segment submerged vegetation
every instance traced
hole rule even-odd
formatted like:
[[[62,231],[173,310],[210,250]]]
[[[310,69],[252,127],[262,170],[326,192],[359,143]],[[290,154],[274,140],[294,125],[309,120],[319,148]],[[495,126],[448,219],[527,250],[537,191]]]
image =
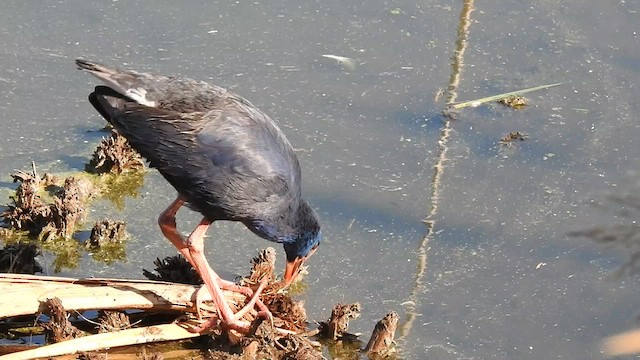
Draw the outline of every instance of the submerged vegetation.
[[[55,257],[52,263],[56,272],[66,268],[76,268],[83,252],[90,252],[94,260],[109,264],[127,259],[123,243],[127,237],[124,221],[103,220],[96,223],[91,231],[91,235],[82,246],[79,239],[84,231],[88,208],[91,202],[100,198],[108,200],[118,209],[124,208],[125,197],[136,197],[143,184],[145,171],[142,159],[128,144],[124,138],[113,131],[108,138],[103,138],[86,167],[85,172],[79,172],[63,175],[47,173],[40,177],[34,162],[29,172],[19,171],[11,175],[14,181],[20,183],[5,210],[0,215],[5,226],[0,233],[0,238],[6,243],[23,243],[32,245],[52,253]]]
[[[91,159],[86,166],[86,170],[91,173],[100,174],[109,173],[116,174],[120,174],[133,171],[139,171],[144,169],[144,162],[141,156],[134,150],[130,147],[128,141],[116,131],[112,129],[109,137],[103,138],[93,154]]]

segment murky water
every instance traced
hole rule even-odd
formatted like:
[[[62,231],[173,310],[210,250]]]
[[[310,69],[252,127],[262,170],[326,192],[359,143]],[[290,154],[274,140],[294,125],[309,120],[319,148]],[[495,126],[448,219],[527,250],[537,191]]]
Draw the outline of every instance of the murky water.
[[[203,79],[228,87],[251,100],[277,120],[301,156],[305,193],[322,218],[325,241],[312,261],[305,298],[310,319],[326,319],[334,302],[362,302],[363,316],[352,323],[351,331],[368,333],[389,309],[400,312],[399,346],[405,359],[599,359],[598,342],[602,337],[634,327],[639,287],[635,276],[615,280],[606,276],[625,260],[625,255],[565,234],[574,230],[626,221],[588,203],[635,182],[639,168],[638,86],[640,82],[639,21],[640,1],[586,2],[573,1],[524,3],[519,1],[479,2],[471,13],[462,68],[452,68],[463,1],[435,2],[330,1],[238,2],[52,2],[4,1],[0,13],[0,174],[2,203],[13,188],[8,174],[35,161],[43,172],[80,171],[98,142],[103,122],[85,99],[96,80],[74,69],[73,58],[81,57],[113,65]],[[61,276],[142,277],[141,268],[151,268],[153,259],[176,253],[157,228],[156,217],[176,194],[155,171],[148,173],[138,197],[127,198],[122,211],[107,202],[95,203],[88,222],[105,217],[127,220],[132,239],[127,244],[127,260],[105,265],[84,254],[77,268],[62,268]],[[269,245],[236,224],[217,224],[210,230],[206,251],[215,268],[228,278],[244,273],[256,249]],[[565,85],[528,95],[532,105],[518,112],[494,104],[460,111],[458,120],[449,123],[440,115],[447,95],[434,99],[458,72],[457,100],[468,100],[537,85],[561,82]],[[508,149],[498,145],[499,139],[511,131],[524,131],[530,138]],[[185,211],[179,215],[179,226],[185,233],[197,224],[199,215]],[[359,65],[350,70],[322,54],[353,57]],[[439,184],[434,184],[434,165],[444,158]],[[53,273],[52,256],[45,254],[44,265]],[[442,146],[438,143],[446,126],[450,136]],[[429,216],[431,234],[423,220]]]

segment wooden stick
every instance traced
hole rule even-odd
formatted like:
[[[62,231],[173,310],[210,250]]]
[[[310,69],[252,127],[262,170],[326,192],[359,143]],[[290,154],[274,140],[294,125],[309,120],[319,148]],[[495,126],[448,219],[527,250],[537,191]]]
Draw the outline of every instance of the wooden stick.
[[[195,312],[195,299],[199,286],[142,280],[100,279],[81,279],[12,274],[0,274],[0,319],[23,315],[36,314],[40,311],[42,302],[49,298],[58,297],[67,311],[75,310],[79,311],[97,309],[108,310],[129,309]],[[230,304],[244,302],[244,295],[226,290],[225,297]],[[202,297],[204,301],[210,300],[209,292],[203,292]]]
[[[0,360],[24,360],[38,358],[44,358],[69,354],[74,354],[82,352],[96,351],[114,347],[155,342],[177,340],[192,338],[202,335],[197,333],[192,333],[177,324],[164,324],[124,330],[114,332],[97,334],[66,341],[59,343],[48,345],[33,349],[0,356]]]

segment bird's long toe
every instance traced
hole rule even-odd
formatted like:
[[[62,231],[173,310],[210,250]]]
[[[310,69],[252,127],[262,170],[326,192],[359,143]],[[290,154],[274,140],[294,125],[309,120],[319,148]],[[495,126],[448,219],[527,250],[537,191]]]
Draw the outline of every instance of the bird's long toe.
[[[241,320],[234,320],[227,322],[221,320],[217,317],[213,317],[198,325],[193,327],[187,328],[188,331],[192,333],[198,333],[200,334],[208,332],[213,329],[218,328],[225,330],[234,330],[242,334],[247,334],[251,332],[252,326],[249,322]]]
[[[270,318],[272,319],[272,315],[267,307],[259,297],[268,283],[268,279],[263,279],[260,284],[258,289],[255,293],[250,287],[239,285],[233,282],[227,280],[219,279],[219,283],[222,289],[239,293],[244,295],[249,299],[249,303],[242,309],[246,309],[245,312],[240,314],[239,318],[236,312],[236,319],[241,318],[247,312],[254,306],[258,309],[258,316],[265,319]]]
[[[218,281],[221,288],[221,289],[235,292],[240,293],[248,297],[252,297],[254,295],[254,291],[250,288],[245,286],[241,286],[231,281],[225,280],[220,278]]]
[[[197,291],[196,289],[194,306],[196,311],[196,315],[199,320],[203,319],[204,317],[201,310],[205,310],[211,312],[216,312],[215,307],[210,307],[205,305],[203,298],[209,294],[208,289],[203,284]],[[210,295],[209,298],[210,300]]]

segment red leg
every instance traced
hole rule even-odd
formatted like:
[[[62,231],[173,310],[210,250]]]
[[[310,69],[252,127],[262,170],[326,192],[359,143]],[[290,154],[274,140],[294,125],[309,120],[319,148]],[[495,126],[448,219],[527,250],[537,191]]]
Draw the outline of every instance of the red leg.
[[[176,221],[175,217],[179,209],[184,205],[185,201],[184,197],[178,196],[161,214],[158,219],[159,226],[165,237],[170,240],[173,245],[177,248],[185,259],[193,266],[194,264],[186,242],[182,235],[176,230]],[[232,282],[220,279],[219,280],[222,289],[239,292],[247,296],[251,296],[254,292],[249,288],[245,287],[241,287]]]
[[[204,218],[189,236],[187,240],[187,245],[196,270],[201,276],[206,286],[210,293],[218,311],[218,315],[224,327],[236,330],[245,333],[250,332],[250,323],[235,318],[234,314],[226,302],[218,281],[219,277],[215,273],[210,267],[203,252],[204,248],[203,242],[205,233],[212,222]],[[212,319],[196,330],[200,332],[212,326],[216,320]],[[246,312],[245,308],[251,309],[254,305],[258,294],[256,293],[249,303],[240,312]]]
[[[163,233],[191,264],[201,276],[207,289],[210,293],[218,311],[219,318],[226,327],[246,333],[250,330],[250,324],[239,319],[256,305],[260,310],[258,316],[265,318],[271,318],[271,314],[259,297],[266,283],[262,284],[254,294],[250,288],[239,286],[232,282],[221,279],[209,265],[203,253],[204,246],[203,242],[206,231],[211,222],[204,218],[185,241],[176,228],[175,214],[184,205],[185,201],[184,197],[178,196],[159,217],[158,222]],[[221,289],[226,289],[242,293],[251,298],[249,302],[235,316],[227,304]],[[195,332],[201,332],[217,324],[217,319],[211,319],[197,328]],[[197,312],[200,316],[198,301],[196,301]]]
[[[241,319],[243,316],[255,306],[257,306],[261,309],[258,315],[260,317],[268,318],[272,320],[271,314],[264,304],[260,301],[259,296],[267,285],[268,279],[266,278],[261,281],[261,282],[253,297],[250,300],[244,307],[234,314],[234,319],[237,320]]]
[[[161,214],[158,219],[159,226],[164,235],[180,252],[189,263],[193,264],[191,257],[186,244],[182,236],[178,232],[176,228],[176,221],[175,217],[177,212],[185,203],[185,199],[179,195]]]

